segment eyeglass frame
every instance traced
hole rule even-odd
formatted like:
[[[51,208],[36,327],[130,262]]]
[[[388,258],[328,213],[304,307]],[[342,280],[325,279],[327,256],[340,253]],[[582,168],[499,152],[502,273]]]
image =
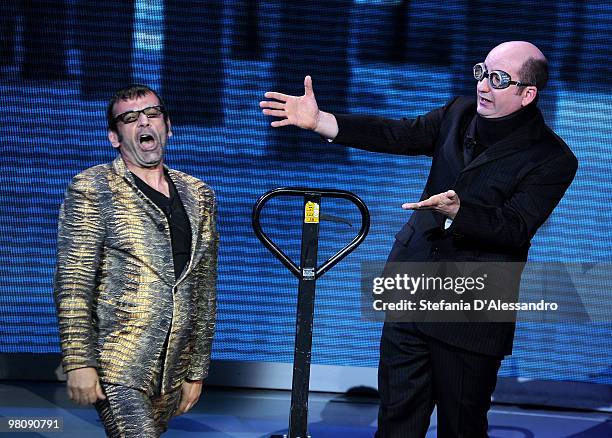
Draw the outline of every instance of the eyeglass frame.
[[[516,81],[511,80],[511,76],[507,73],[502,70],[493,70],[490,72],[487,70],[484,62],[480,62],[473,66],[473,75],[475,79],[479,82],[486,78],[493,89],[506,89],[511,85],[515,85],[521,87],[531,86],[535,86],[535,84],[527,83]],[[501,82],[505,86],[494,86],[491,81],[490,76],[492,73],[500,75]],[[476,67],[480,67],[482,70],[482,76],[478,79],[476,72]]]
[[[161,116],[166,114],[165,106],[161,105],[154,105],[146,107],[140,110],[130,110],[117,115],[112,118],[115,122],[119,121],[125,125],[133,123],[139,120],[140,114],[144,114],[148,118],[157,118]],[[129,113],[138,113],[137,117],[134,121],[128,122],[124,122],[123,117]],[[159,110],[161,114],[155,115],[150,116],[143,112],[150,109],[155,108]]]

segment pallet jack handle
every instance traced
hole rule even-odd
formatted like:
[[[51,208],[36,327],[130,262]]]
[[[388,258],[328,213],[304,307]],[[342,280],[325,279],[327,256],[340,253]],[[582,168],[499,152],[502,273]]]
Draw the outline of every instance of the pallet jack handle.
[[[337,253],[316,269],[315,276],[316,280],[344,258],[359,246],[368,234],[370,226],[370,214],[366,204],[358,197],[349,191],[330,189],[315,189],[287,187],[285,188],[278,188],[270,191],[261,196],[254,206],[252,216],[252,225],[255,233],[258,238],[269,251],[276,257],[300,280],[303,275],[302,271],[263,231],[260,222],[260,214],[265,204],[272,198],[282,196],[308,196],[338,198],[347,199],[357,206],[361,214],[362,220],[360,230],[353,240]],[[324,221],[326,215],[322,215]]]
[[[307,431],[308,400],[312,342],[312,335],[316,280],[334,266],[356,248],[365,238],[369,230],[370,218],[368,208],[361,199],[348,191],[327,189],[289,188],[278,188],[264,194],[253,207],[252,224],[257,237],[299,280],[297,305],[296,328],[293,370],[292,392],[288,435],[274,435],[270,438],[310,438]],[[298,266],[263,232],[260,222],[260,215],[265,203],[277,196],[296,196],[303,197],[304,203],[300,265]],[[351,224],[344,219],[322,214],[320,206],[322,197],[347,199],[357,206],[361,214],[361,228],[353,240],[337,253],[321,265],[317,266],[318,237],[320,219]]]

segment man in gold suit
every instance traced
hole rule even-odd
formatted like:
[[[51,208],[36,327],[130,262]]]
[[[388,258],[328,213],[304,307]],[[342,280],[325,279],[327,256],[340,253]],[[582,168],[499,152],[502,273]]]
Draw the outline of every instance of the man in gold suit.
[[[203,380],[208,374],[216,311],[216,279],[218,236],[216,229],[216,206],[213,190],[202,181],[163,165],[165,146],[172,133],[169,115],[160,97],[154,90],[142,85],[132,85],[118,91],[109,102],[107,116],[109,142],[120,152],[113,162],[92,167],[75,176],[68,188],[60,211],[54,293],[57,309],[64,369],[69,397],[80,404],[94,404],[110,437],[155,437],[164,432],[171,417],[188,411],[199,399]]]

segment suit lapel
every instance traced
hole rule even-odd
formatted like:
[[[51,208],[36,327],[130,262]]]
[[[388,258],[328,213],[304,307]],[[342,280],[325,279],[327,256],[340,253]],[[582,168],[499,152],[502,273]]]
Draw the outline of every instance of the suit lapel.
[[[473,157],[474,151],[476,144],[476,123],[477,117],[475,114],[472,119],[467,128],[462,149],[463,155],[462,154],[464,168],[471,162]]]
[[[143,211],[152,218],[157,226],[160,222],[160,218],[163,218],[163,211],[161,217],[159,210],[153,201],[150,200],[144,193],[140,191],[134,179],[134,177],[127,167],[120,154],[112,163],[114,171],[121,177],[123,181],[126,181],[133,190],[129,193],[123,192],[124,196],[129,196],[132,201],[142,206]]]
[[[187,184],[186,182],[179,172],[169,169],[169,174],[176,187],[179,196],[183,204],[189,220],[191,229],[192,237],[190,260],[188,267],[184,271],[181,278],[188,272],[189,272],[193,263],[199,243],[200,230],[202,219],[202,213],[201,209],[200,198],[193,184]]]
[[[184,177],[181,173],[163,166],[168,170],[168,173],[174,184],[178,194],[184,207],[189,220],[192,236],[191,242],[190,259],[188,266],[184,269],[178,281],[185,277],[194,265],[194,261],[200,244],[200,230],[202,223],[202,208],[200,196],[195,185],[187,183]],[[157,209],[154,203],[138,190],[133,177],[119,154],[112,164],[114,171],[129,183],[134,189],[133,195],[130,195],[135,202],[141,203],[145,211],[153,218],[155,222],[158,222],[160,217],[157,213]],[[174,274],[172,271],[172,280],[170,284],[174,284]],[[143,195],[138,197],[139,191]]]
[[[113,180],[113,189],[118,193],[129,203],[139,206],[138,210],[140,214],[150,217],[155,227],[165,226],[167,223],[163,212],[140,190],[136,184],[133,176],[127,167],[120,155],[112,162],[113,171],[117,174],[118,178]],[[162,279],[169,285],[173,285],[175,281],[174,271],[171,263],[167,264],[168,269],[159,269],[154,262],[149,265],[158,272]],[[159,248],[155,249],[149,246],[148,250],[154,253],[163,254],[168,250]],[[124,190],[126,182],[131,190]]]

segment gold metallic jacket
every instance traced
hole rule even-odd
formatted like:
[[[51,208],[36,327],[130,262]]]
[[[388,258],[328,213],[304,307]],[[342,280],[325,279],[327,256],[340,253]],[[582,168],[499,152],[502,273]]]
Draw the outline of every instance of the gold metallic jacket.
[[[189,218],[192,231],[191,259],[179,278],[175,279],[169,224],[163,212],[138,189],[131,174],[120,156],[111,163],[90,168],[76,176],[68,187],[59,217],[56,270],[54,292],[58,315],[64,372],[83,367],[96,367],[102,382],[127,386],[150,392],[157,386],[164,393],[179,388],[185,379],[198,380],[207,376],[211,353],[216,311],[216,275],[218,238],[215,221],[216,209],[214,192],[202,181],[178,171],[168,170]]]

